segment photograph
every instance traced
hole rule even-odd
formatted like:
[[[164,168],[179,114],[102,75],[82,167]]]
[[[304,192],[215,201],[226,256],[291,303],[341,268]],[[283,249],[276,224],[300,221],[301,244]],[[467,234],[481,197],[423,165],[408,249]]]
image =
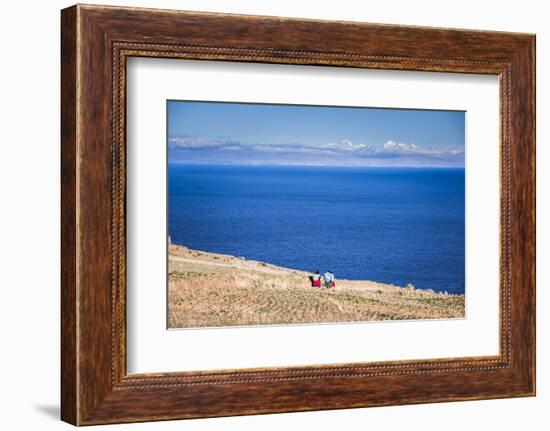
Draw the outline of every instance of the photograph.
[[[188,328],[465,318],[465,111],[167,100],[168,265],[167,328]]]

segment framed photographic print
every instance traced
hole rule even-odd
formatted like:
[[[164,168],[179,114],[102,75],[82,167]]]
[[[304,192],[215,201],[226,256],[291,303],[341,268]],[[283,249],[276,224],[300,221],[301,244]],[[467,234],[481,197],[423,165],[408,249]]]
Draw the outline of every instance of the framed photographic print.
[[[76,425],[128,422],[527,396],[535,395],[535,36],[522,34],[80,5],[62,10],[62,419]]]

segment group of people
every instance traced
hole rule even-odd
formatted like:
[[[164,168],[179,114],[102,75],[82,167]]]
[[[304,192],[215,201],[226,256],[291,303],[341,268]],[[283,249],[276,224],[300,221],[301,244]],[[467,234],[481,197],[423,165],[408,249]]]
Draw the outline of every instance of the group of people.
[[[335,279],[334,275],[331,271],[327,271],[321,275],[319,269],[315,274],[309,277],[312,287],[316,287],[321,288],[322,285],[327,288],[335,288]]]

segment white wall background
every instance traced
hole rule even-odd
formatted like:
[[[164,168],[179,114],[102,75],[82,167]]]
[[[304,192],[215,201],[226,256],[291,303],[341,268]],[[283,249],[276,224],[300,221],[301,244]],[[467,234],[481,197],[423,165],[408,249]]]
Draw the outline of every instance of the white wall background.
[[[3,429],[69,429],[70,426],[59,421],[59,243],[59,91],[59,10],[71,4],[66,0],[3,2],[0,18],[2,53],[0,88],[0,190],[1,194],[0,225],[0,313],[2,345],[0,357],[0,424]],[[550,259],[550,231],[544,221],[550,219],[550,197],[546,185],[550,184],[550,152],[546,145],[550,129],[546,119],[550,117],[550,30],[545,2],[533,0],[513,1],[493,1],[463,0],[459,2],[390,0],[384,2],[280,0],[249,1],[241,0],[148,0],[112,1],[103,0],[99,3],[136,6],[388,23],[527,32],[537,33],[537,61],[538,219],[538,348],[538,397],[531,398],[272,415],[98,427],[107,429],[164,430],[245,430],[314,429],[319,430],[354,429],[462,430],[485,427],[498,430],[547,429],[550,418],[550,356],[548,338],[550,296],[544,291],[550,280],[550,273],[544,263]]]

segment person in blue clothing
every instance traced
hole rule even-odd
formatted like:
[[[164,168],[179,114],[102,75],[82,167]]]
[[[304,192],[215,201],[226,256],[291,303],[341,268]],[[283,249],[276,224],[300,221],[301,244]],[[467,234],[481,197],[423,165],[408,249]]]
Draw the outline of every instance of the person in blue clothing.
[[[335,286],[335,278],[333,273],[331,272],[333,271],[326,271],[323,275],[324,284],[326,288],[334,288]]]

